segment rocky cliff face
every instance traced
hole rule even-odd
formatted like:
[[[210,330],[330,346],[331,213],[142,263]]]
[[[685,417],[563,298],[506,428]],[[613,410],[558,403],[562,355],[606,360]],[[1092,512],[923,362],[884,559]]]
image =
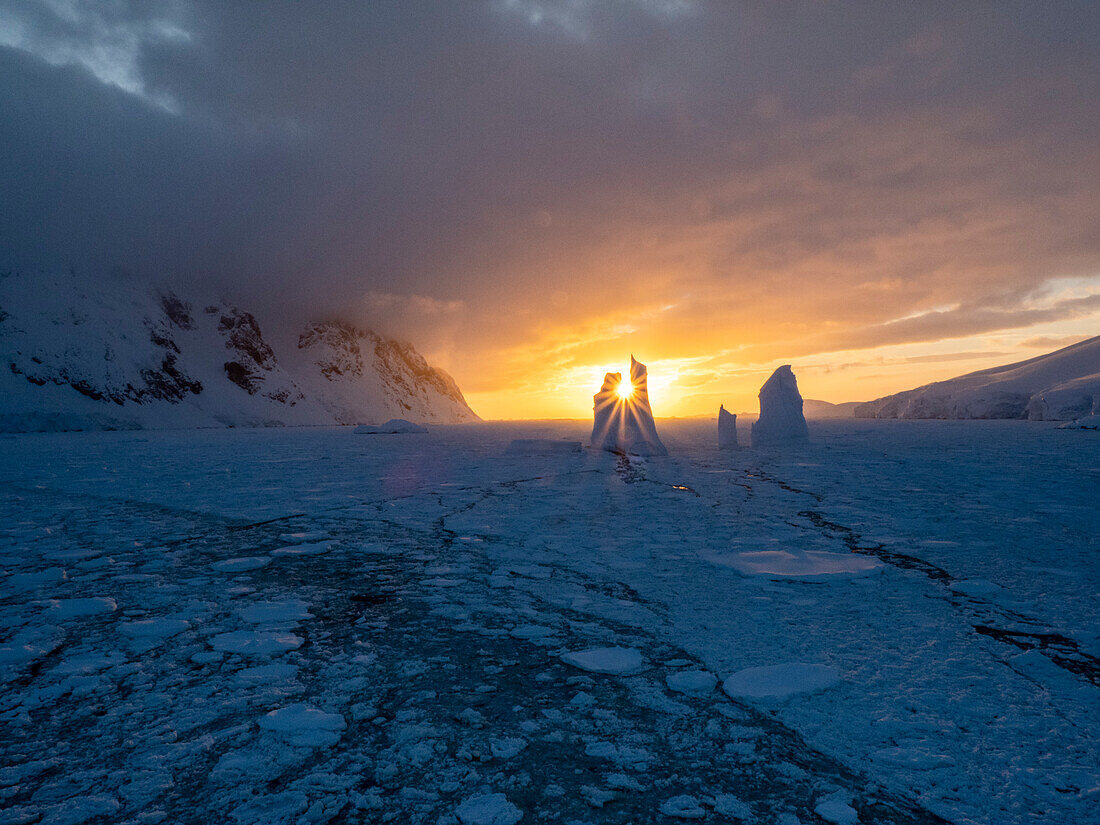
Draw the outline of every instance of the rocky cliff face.
[[[446,424],[477,419],[451,377],[429,365],[412,347],[342,323],[313,323],[299,336],[297,350],[280,353],[265,338],[258,319],[226,301],[197,308],[175,293],[152,294],[117,283],[87,284],[68,276],[8,274],[0,279],[0,430],[27,430],[378,423],[394,416]]]
[[[339,322],[312,323],[298,338],[299,374],[310,376],[308,384],[312,395],[341,423],[357,423],[365,411],[372,418],[402,417],[419,421],[476,420],[453,379],[443,371],[432,367],[411,346],[380,336],[374,332]]]

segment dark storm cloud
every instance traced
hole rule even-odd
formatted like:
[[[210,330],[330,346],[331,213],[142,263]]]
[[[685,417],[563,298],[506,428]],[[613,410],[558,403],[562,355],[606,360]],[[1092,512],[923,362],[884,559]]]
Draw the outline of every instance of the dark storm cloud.
[[[1097,229],[1098,17],[1090,4],[755,4],[664,2],[311,3],[55,2],[0,4],[0,249],[6,266],[125,267],[152,279],[223,284],[243,298],[302,315],[339,311],[370,317],[404,299],[398,318],[414,336],[454,331],[468,360],[591,321],[612,301],[645,312],[653,302],[680,305],[654,322],[654,341],[709,347],[731,325],[755,344],[805,338],[821,323],[842,329],[814,340],[855,340],[877,328],[897,340],[998,324],[988,313],[1029,312],[1020,302],[1047,278],[1095,274],[1100,257]],[[947,304],[974,308],[973,316],[890,322]],[[778,314],[796,329],[766,329],[757,319]],[[982,302],[1007,295],[1010,306],[991,309]],[[420,313],[434,301],[454,311]]]

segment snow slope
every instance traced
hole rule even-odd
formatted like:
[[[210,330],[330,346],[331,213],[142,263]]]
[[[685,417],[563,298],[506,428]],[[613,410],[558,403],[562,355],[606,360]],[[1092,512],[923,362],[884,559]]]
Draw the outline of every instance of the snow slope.
[[[70,275],[8,274],[0,282],[0,431],[346,424],[383,421],[395,417],[451,423],[477,419],[451,377],[429,366],[412,347],[339,323],[311,324],[293,347],[276,353],[253,315],[223,300],[196,305],[170,292],[157,292],[109,278],[93,285]]]
[[[803,409],[805,417],[809,420],[834,419],[841,419],[852,418],[855,408],[859,406],[861,402],[845,402],[837,404],[820,400],[805,399]]]
[[[1009,419],[1054,420],[1073,420],[1100,411],[1100,335],[1051,353],[1021,362],[972,373],[881,398],[859,405],[854,412],[857,418]]]

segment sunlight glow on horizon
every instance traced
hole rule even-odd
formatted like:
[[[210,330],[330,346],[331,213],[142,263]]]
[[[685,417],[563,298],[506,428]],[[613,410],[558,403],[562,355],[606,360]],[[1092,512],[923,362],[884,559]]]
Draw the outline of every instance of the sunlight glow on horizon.
[[[834,403],[861,402],[981,370],[1022,361],[1097,335],[1100,329],[1100,276],[1055,278],[1011,312],[996,305],[985,311],[985,324],[1004,312],[1006,328],[960,334],[939,317],[957,312],[938,305],[930,310],[866,327],[864,333],[881,332],[881,344],[870,334],[842,336],[828,325],[792,325],[780,333],[767,325],[735,324],[736,334],[727,335],[713,325],[686,325],[647,303],[628,313],[619,305],[607,313],[547,323],[540,328],[531,345],[513,347],[503,353],[498,374],[465,394],[473,409],[485,419],[587,419],[592,415],[592,400],[607,373],[629,376],[626,354],[634,352],[648,368],[648,390],[656,418],[714,416],[720,404],[737,414],[757,411],[759,387],[780,364],[792,364],[803,398]],[[1058,318],[1055,310],[1075,301],[1081,306],[1067,308],[1067,317]],[[1022,323],[1010,326],[1016,315]]]
[[[803,398],[833,402],[864,401],[979,370],[1020,361],[1055,350],[1096,335],[1100,313],[1079,319],[1055,321],[1008,330],[920,342],[903,343],[759,361],[738,361],[735,352],[666,359],[651,356],[657,346],[639,346],[636,341],[623,342],[622,351],[641,353],[640,360],[647,365],[649,392],[656,418],[715,415],[720,403],[736,414],[756,411],[758,389],[775,368],[784,363],[792,363]],[[528,370],[524,382],[505,390],[472,391],[465,394],[473,409],[485,419],[591,419],[593,398],[607,372],[629,373],[616,362],[572,363],[560,361],[540,375]]]

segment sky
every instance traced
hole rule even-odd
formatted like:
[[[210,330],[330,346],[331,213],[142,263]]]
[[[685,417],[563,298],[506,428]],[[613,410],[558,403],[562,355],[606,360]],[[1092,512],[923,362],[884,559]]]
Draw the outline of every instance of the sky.
[[[587,417],[604,372],[626,370],[631,354],[649,366],[651,399],[658,417],[754,410],[757,390],[777,365],[792,363],[804,396],[836,402],[867,399],[1064,346],[1100,332],[1100,15],[1093,3],[743,3],[673,0],[489,0],[485,2],[237,3],[0,0],[0,268],[31,272],[66,266],[97,278],[119,271],[182,290],[217,290],[255,312],[267,330],[290,332],[310,320],[339,317],[409,341],[455,377],[474,409],[485,418]]]

